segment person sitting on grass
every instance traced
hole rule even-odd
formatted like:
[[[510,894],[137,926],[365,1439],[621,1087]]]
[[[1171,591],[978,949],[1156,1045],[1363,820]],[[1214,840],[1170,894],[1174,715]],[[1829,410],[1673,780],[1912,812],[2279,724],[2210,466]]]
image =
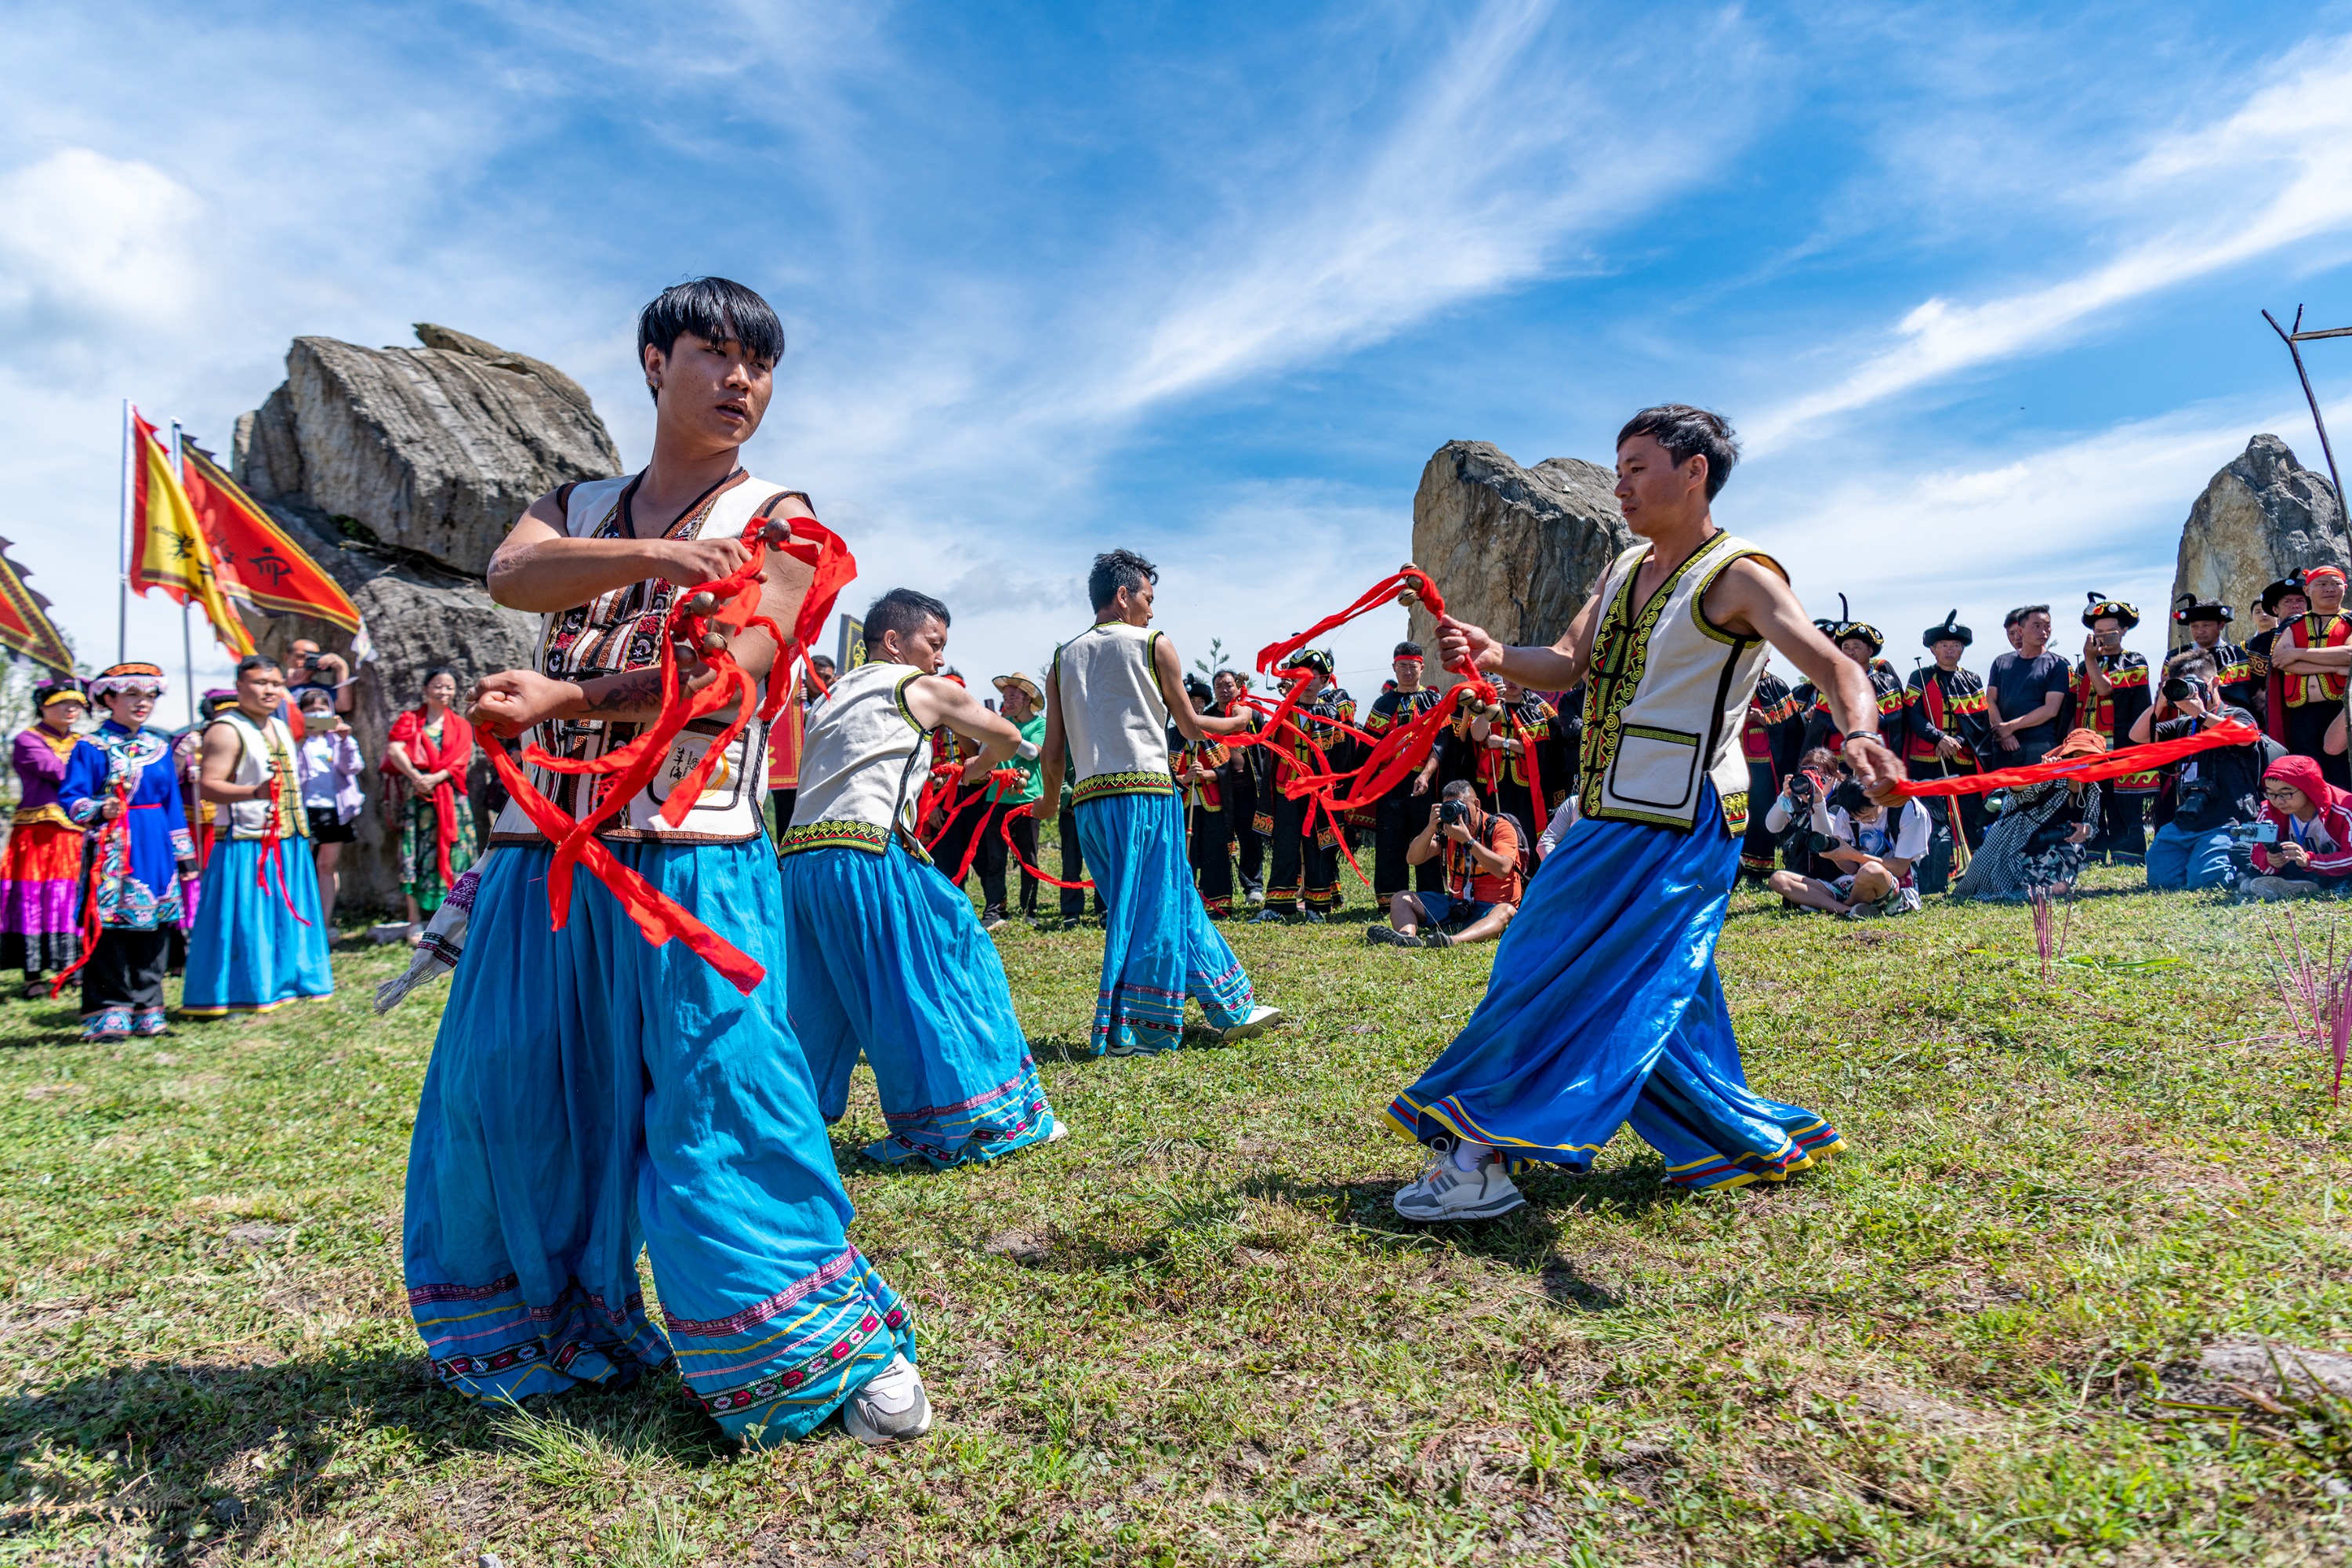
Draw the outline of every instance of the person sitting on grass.
[[[1840,868],[1840,875],[1826,880],[1783,869],[1771,874],[1766,885],[1794,905],[1861,919],[1910,912],[1921,907],[1913,868],[1927,854],[1932,837],[1931,818],[1919,800],[1905,800],[1891,810],[1874,802],[1857,781],[1847,779],[1824,799],[1817,793],[1812,803],[1812,831],[1831,841],[1824,854]],[[1774,814],[1782,813],[1785,795],[1773,805]]]
[[[2327,783],[2315,760],[2296,753],[2272,762],[2263,777],[2264,802],[2257,820],[2258,835],[2265,826],[2275,835],[2268,843],[2259,837],[2251,851],[2255,875],[2243,885],[2248,897],[2268,900],[2299,898],[2324,892],[2341,892],[2352,876],[2352,794]]]
[[[2263,773],[2269,762],[2287,753],[2280,743],[2260,735],[2252,744],[2215,748],[2190,755],[2173,769],[2170,816],[2152,834],[2146,857],[2147,882],[2152,890],[2203,890],[2228,887],[2232,880],[2233,826],[2253,820],[2259,811]],[[2215,662],[2202,648],[2192,647],[2168,658],[2156,701],[2136,720],[2127,738],[2132,744],[2173,741],[2231,721],[2257,728],[2251,711],[2227,703]]]
[[[1440,948],[1498,939],[1514,916],[1521,895],[1519,863],[1521,835],[1510,816],[1480,809],[1472,783],[1457,779],[1444,785],[1423,830],[1407,850],[1408,864],[1415,867],[1443,856],[1444,892],[1399,891],[1391,898],[1390,923],[1367,928],[1368,942],[1395,946]]]

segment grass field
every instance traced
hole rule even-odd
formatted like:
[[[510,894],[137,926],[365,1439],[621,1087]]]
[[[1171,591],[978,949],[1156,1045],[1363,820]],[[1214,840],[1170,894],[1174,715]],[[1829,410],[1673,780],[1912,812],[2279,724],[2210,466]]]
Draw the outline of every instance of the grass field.
[[[398,1239],[407,1131],[446,984],[378,1021],[366,1004],[394,952],[340,954],[338,996],[259,1020],[184,1025],[163,1046],[81,1047],[66,1004],[0,1006],[1,1563],[247,1562],[549,1564],[1360,1562],[1761,1564],[2338,1562],[2352,1543],[2352,1426],[2317,1398],[2238,1418],[2166,1406],[2215,1397],[2185,1366],[2209,1343],[2257,1335],[2315,1350],[2352,1344],[2352,1180],[2319,1053],[2284,1038],[2261,955],[2274,913],[2130,893],[2119,870],[2074,915],[2071,963],[2042,977],[2024,910],[1948,909],[1869,925],[1791,916],[1743,894],[1721,960],[1754,1082],[1832,1117],[1850,1152],[1785,1184],[1689,1198],[1661,1192],[1657,1158],[1623,1133],[1589,1177],[1534,1176],[1528,1208],[1488,1225],[1412,1231],[1387,1205],[1420,1160],[1377,1116],[1478,998],[1491,952],[1369,952],[1359,928],[1232,928],[1262,992],[1297,1021],[1261,1041],[1133,1061],[1083,1059],[1100,934],[1003,932],[1017,1002],[1070,1141],[944,1176],[860,1169],[852,1152],[880,1131],[869,1085],[835,1140],[861,1215],[853,1236],[913,1300],[940,1431],[925,1445],[875,1454],[834,1433],[778,1453],[732,1453],[670,1381],[501,1412],[463,1405],[432,1384],[401,1298]]]

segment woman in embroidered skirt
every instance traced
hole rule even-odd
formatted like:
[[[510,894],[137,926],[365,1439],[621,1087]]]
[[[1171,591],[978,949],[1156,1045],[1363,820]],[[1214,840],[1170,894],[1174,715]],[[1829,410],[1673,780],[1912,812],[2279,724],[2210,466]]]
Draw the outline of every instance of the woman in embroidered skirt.
[[[457,694],[457,677],[444,667],[427,672],[419,706],[400,715],[394,722],[381,768],[395,781],[386,803],[400,834],[402,889],[406,900],[412,940],[478,854],[472,816],[466,796],[474,741],[468,721],[450,708]]]
[[[91,693],[109,710],[110,718],[72,754],[58,795],[72,821],[93,831],[97,851],[90,860],[100,931],[81,973],[84,1039],[107,1040],[166,1035],[163,982],[170,933],[184,913],[180,881],[194,872],[194,846],[187,831],[170,735],[143,724],[166,688],[163,671],[152,663],[115,665],[93,680]]]
[[[70,759],[84,743],[74,729],[88,710],[79,685],[51,682],[36,689],[38,721],[15,737],[12,759],[21,787],[5,857],[0,857],[0,968],[21,967],[28,999],[46,987],[47,973],[72,966],[83,944],[79,885],[84,852],[85,831],[68,816],[58,797]]]
[[[948,610],[937,601],[902,588],[881,596],[864,621],[869,660],[835,684],[810,720],[793,819],[781,853],[789,938],[788,1009],[828,1123],[844,1115],[851,1075],[862,1052],[873,1068],[888,1133],[863,1152],[885,1164],[921,1160],[935,1169],[996,1157],[1063,1134],[1038,1081],[999,955],[962,889],[913,852],[908,793],[927,728],[949,728],[981,748],[965,767],[961,788],[977,796],[992,771],[1024,745],[1013,724],[982,707],[961,684],[936,678],[947,636]]]

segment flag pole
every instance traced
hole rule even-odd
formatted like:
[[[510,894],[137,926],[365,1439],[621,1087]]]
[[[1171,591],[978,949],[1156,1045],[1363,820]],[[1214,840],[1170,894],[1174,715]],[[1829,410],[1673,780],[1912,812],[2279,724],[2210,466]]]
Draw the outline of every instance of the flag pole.
[[[127,616],[130,590],[130,531],[134,481],[133,478],[134,437],[131,401],[126,397],[121,401],[121,463],[118,540],[119,576],[118,630],[118,663],[127,660]]]
[[[193,647],[190,622],[191,605],[184,597],[182,602],[183,616],[184,676],[186,689],[185,695],[189,724],[193,727],[196,721],[195,696],[193,671]],[[174,419],[172,425],[171,461],[174,476],[184,481],[184,435],[180,423]]]

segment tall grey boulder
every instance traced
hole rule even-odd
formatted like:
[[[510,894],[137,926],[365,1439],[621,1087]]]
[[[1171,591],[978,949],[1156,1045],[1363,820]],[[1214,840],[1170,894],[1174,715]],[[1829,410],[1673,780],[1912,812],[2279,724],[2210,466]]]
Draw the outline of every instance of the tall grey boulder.
[[[1611,562],[1634,542],[1613,497],[1614,478],[1609,470],[1581,459],[1554,458],[1525,469],[1490,443],[1456,440],[1439,448],[1425,467],[1413,503],[1413,562],[1428,572],[1444,595],[1448,613],[1517,644],[1548,644],[1561,636]],[[1434,619],[1417,606],[1411,616],[1415,637],[1427,644],[1433,636]]]
[[[229,470],[344,587],[365,621],[378,658],[361,667],[352,720],[368,770],[368,805],[341,863],[341,899],[350,905],[399,908],[397,828],[383,820],[383,780],[375,771],[394,715],[418,702],[425,672],[439,665],[453,668],[462,689],[485,673],[529,663],[537,639],[537,618],[496,605],[482,580],[491,554],[530,501],[558,484],[618,473],[621,458],[583,389],[555,367],[443,326],[418,323],[419,347],[363,348],[328,338],[300,337],[289,347],[287,381],[237,424]],[[283,616],[259,628],[257,641],[278,655],[298,636],[347,654],[350,637],[324,622]]]
[[[2176,606],[2182,594],[2231,605],[2241,617],[2263,587],[2298,567],[2352,564],[2352,542],[2347,539],[2343,506],[2325,476],[2304,468],[2276,435],[2258,434],[2251,438],[2245,450],[2218,471],[2191,509],[2181,535],[2172,591]],[[2186,635],[2176,628],[2175,644],[2186,642]]]

